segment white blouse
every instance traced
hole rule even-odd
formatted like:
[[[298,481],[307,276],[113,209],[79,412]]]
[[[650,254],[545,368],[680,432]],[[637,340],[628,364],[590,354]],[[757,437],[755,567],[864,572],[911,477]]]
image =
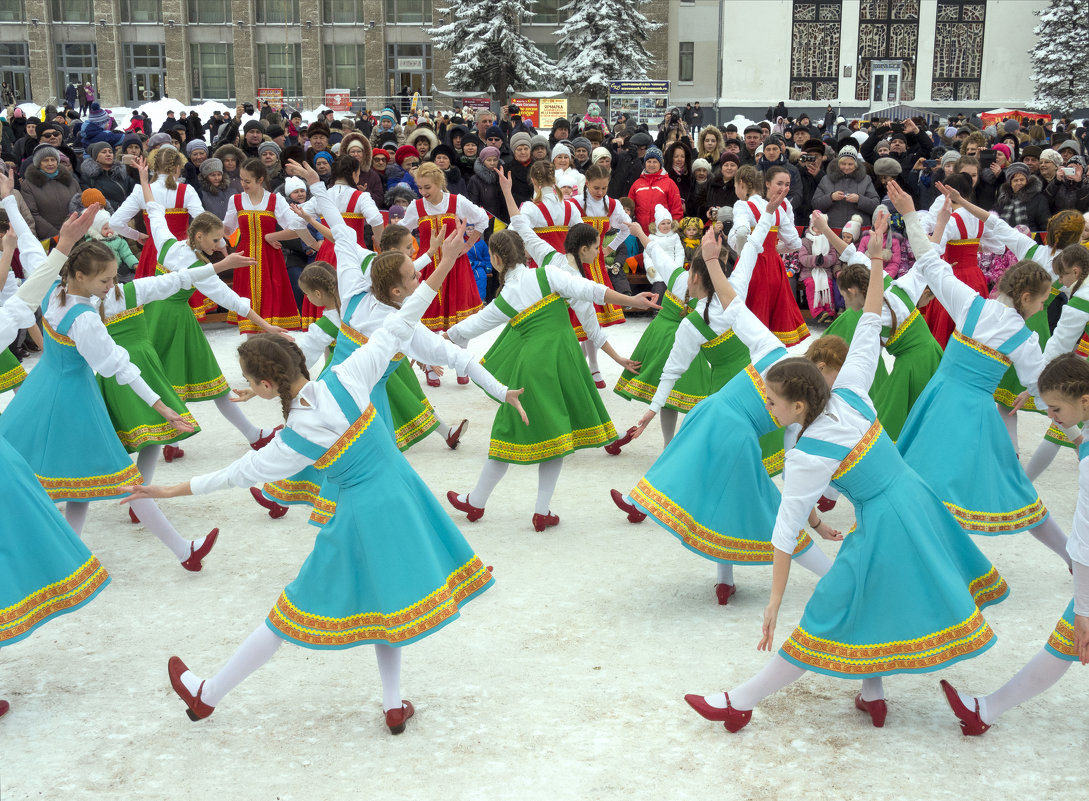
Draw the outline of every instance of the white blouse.
[[[772,534],[772,543],[775,548],[789,554],[795,550],[800,531],[806,526],[809,514],[826,489],[841,460],[831,457],[815,455],[793,448],[786,452],[782,498]],[[868,394],[874,377],[881,351],[880,341],[881,319],[877,314],[864,313],[857,324],[848,354],[833,387],[851,390],[877,415]],[[803,436],[851,448],[859,442],[871,426],[871,421],[844,400],[833,394],[824,409],[804,432]]]
[[[168,298],[183,289],[192,289],[196,280],[204,280],[216,274],[214,265],[208,264],[200,267],[136,279],[132,282],[138,307],[148,303]],[[127,310],[127,301],[119,284],[114,291],[110,291],[100,303],[95,299],[94,305],[101,305],[107,320]]]
[[[147,204],[153,239],[157,243],[161,243],[158,259],[163,268],[169,272],[184,271],[193,266],[204,261],[184,240],[175,240],[167,225],[163,207],[156,202]],[[219,305],[245,318],[250,312],[251,306],[249,299],[238,296],[213,269],[213,274],[206,277],[199,276],[192,281],[192,286]],[[167,249],[166,245],[172,240],[173,244]]]
[[[1078,495],[1073,523],[1070,532],[1067,545],[1067,552],[1073,561],[1084,566],[1089,566],[1089,458],[1079,460],[1078,481]],[[1089,615],[1089,604],[1084,608],[1074,610],[1080,615]]]
[[[307,223],[295,214],[291,209],[288,200],[282,195],[278,194],[274,196],[265,189],[260,200],[256,204],[252,201],[247,193],[243,192],[231,197],[228,201],[226,214],[224,218],[224,226],[226,233],[231,234],[238,228],[238,212],[236,205],[235,197],[241,197],[241,203],[243,211],[267,211],[270,197],[275,197],[275,204],[273,212],[281,229],[302,230],[307,229]]]
[[[606,288],[602,285],[573,274],[569,271],[549,264],[537,268],[545,270],[551,291],[568,300],[603,304]],[[499,294],[517,313],[522,312],[544,298],[535,272],[524,265],[518,265],[505,273],[504,282]],[[511,319],[493,303],[447,330],[447,335],[455,344],[464,347],[468,341],[494,328],[507,324]]]
[[[963,238],[959,228],[956,223],[956,218],[960,218],[963,223],[968,234],[968,239],[972,239],[979,232],[979,247],[981,251],[994,254],[1000,254],[1005,252],[1005,246],[994,233],[994,224],[983,223],[964,208],[956,208],[953,212],[942,234],[940,243],[935,246],[939,255],[944,255],[947,242],[959,240]],[[996,215],[992,214],[990,219],[998,219]]]
[[[110,218],[110,227],[119,235],[135,240],[140,234],[128,224],[138,213],[147,209],[141,185],[136,185],[126,199]],[[153,198],[163,209],[174,208],[178,189],[168,189],[165,184],[165,176],[160,176],[150,185]],[[205,211],[198,194],[192,186],[178,183],[185,186],[183,204],[192,219]],[[166,241],[153,237],[155,245],[159,247]],[[172,234],[166,238],[174,238]]]
[[[349,208],[350,200],[357,190],[353,187],[345,184],[335,184],[325,190],[327,195],[336,204],[338,209],[342,214],[347,213],[363,215],[366,223],[373,227],[384,226],[384,220],[369,192],[362,191],[353,207]],[[311,215],[325,217],[321,213],[314,197],[312,197],[302,204],[302,208]]]
[[[608,217],[610,228],[625,231],[626,227],[632,220],[619,202],[605,196],[599,201],[588,194],[584,194],[585,202],[575,201],[576,210],[578,210],[583,221],[587,218],[599,218]],[[613,210],[610,215],[608,201],[612,202]]]
[[[6,347],[14,341],[22,329],[28,328],[35,323],[35,314],[33,309],[19,299],[13,298],[0,308],[0,347]]]
[[[919,298],[927,287],[927,280],[922,270],[912,268],[900,278],[892,279],[891,284],[882,295],[888,305],[883,305],[881,313],[882,325],[891,329],[893,325],[892,313],[895,313],[897,326],[904,324],[911,312],[898,295],[890,290],[892,286],[898,287],[907,294],[913,305],[918,303]],[[870,259],[865,253],[857,250],[853,244],[849,244],[840,258],[848,264],[857,264],[870,269]]]
[[[317,322],[313,322],[308,327],[306,331],[293,334],[294,341],[303,353],[305,361],[308,367],[313,366],[324,353],[327,347],[336,340],[336,335],[329,335]],[[329,320],[336,329],[340,327],[341,319],[336,310],[327,308],[323,314],[323,319]]]
[[[1057,252],[1047,245],[1038,243],[1032,238],[1021,233],[995,214],[991,214],[985,226],[985,235],[997,241],[1003,248],[1007,248],[1015,254],[1018,260],[1030,259],[1045,268],[1052,276],[1053,281],[1060,279],[1054,269],[1053,262]]]
[[[525,201],[520,208],[520,214],[528,219],[531,228],[541,228],[565,225],[565,215],[569,213],[564,208],[570,208],[567,228],[583,221],[578,205],[572,202],[564,200],[553,187],[545,187],[541,193],[542,197],[540,202],[547,208],[553,220],[550,224],[534,201]]]
[[[391,360],[402,347],[401,334],[407,333],[413,322],[417,323],[436,293],[423,284],[406,302],[403,308],[388,320],[389,328],[380,329],[347,359],[332,369],[362,411],[370,405],[370,393],[385,372]],[[280,436],[276,437],[259,451],[250,451],[224,469],[190,479],[190,489],[195,496],[231,487],[245,488],[289,477],[315,462],[284,444]],[[292,401],[286,424],[311,443],[330,448],[352,424],[344,415],[328,387],[322,381],[310,381]]]
[[[757,222],[748,203],[753,202],[763,217],[768,201],[757,194],[753,194],[746,200],[736,200],[733,209],[733,225],[727,238],[727,243],[736,253],[737,249],[736,242],[739,233],[753,231]],[[792,252],[802,248],[802,242],[795,225],[794,212],[789,200],[785,199],[779,208],[778,239],[778,249],[784,252]]]
[[[466,221],[467,227],[479,233],[483,234],[488,226],[488,216],[486,212],[463,195],[455,195],[455,214],[457,218]],[[434,205],[425,199],[422,200],[424,210],[428,216],[439,216],[448,213],[450,193],[444,191],[439,204]],[[405,209],[405,215],[400,223],[411,231],[418,228],[420,220],[416,202],[412,202]]]

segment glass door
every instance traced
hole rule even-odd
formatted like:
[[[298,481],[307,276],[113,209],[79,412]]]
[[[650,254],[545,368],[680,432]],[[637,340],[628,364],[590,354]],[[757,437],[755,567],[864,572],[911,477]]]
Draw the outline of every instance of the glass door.
[[[130,77],[127,89],[127,102],[135,106],[160,99],[163,95],[165,80],[165,59],[164,46],[160,44],[139,44],[125,43],[124,48],[125,67]]]
[[[137,105],[161,99],[163,90],[164,76],[158,72],[134,72],[131,79],[130,94],[129,101]]]
[[[879,61],[875,60],[871,62],[871,108],[898,105],[900,101],[902,62],[898,60]]]

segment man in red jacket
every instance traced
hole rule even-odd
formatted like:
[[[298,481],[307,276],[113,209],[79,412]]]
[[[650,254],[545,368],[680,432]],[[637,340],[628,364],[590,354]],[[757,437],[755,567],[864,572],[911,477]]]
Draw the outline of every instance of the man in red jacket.
[[[657,147],[651,147],[646,150],[644,158],[644,170],[632,185],[628,195],[635,202],[635,219],[648,233],[653,230],[654,211],[659,203],[669,210],[674,220],[680,220],[683,215],[683,204],[676,184],[667,174],[663,168],[663,154]]]

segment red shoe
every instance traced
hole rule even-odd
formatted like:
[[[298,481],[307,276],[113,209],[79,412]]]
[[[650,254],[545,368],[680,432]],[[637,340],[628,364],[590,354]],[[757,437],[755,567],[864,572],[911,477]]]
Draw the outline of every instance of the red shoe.
[[[607,385],[603,378],[602,374],[598,371],[594,371],[592,375],[595,385],[598,389],[605,389]]]
[[[441,386],[441,382],[439,376],[428,368],[425,372],[427,386],[436,388]]]
[[[140,522],[139,518],[135,513],[130,505],[128,509],[128,512],[130,520],[133,524],[139,524]]]
[[[560,521],[558,516],[551,513],[544,515],[534,513],[532,520],[533,527],[537,533],[542,532],[547,528],[557,526]]]
[[[174,461],[174,460],[183,458],[185,454],[184,450],[172,444],[166,444],[163,449],[163,454],[165,461],[169,463]]]
[[[822,512],[827,512],[834,508],[838,499],[830,499],[824,496],[821,496],[816,505],[818,510]]]
[[[446,443],[451,450],[455,450],[458,446],[460,437],[468,428],[469,422],[467,419],[463,419],[456,428],[452,430],[445,439]]]
[[[265,497],[261,490],[256,487],[250,487],[250,493],[256,503],[267,510],[270,517],[274,519],[278,519],[284,516],[288,512],[288,508],[277,503]]]
[[[873,726],[880,728],[884,726],[887,713],[887,706],[884,699],[879,699],[872,701],[865,701],[860,692],[855,699],[855,706],[858,710],[866,712],[870,715]]]
[[[727,605],[730,597],[736,593],[736,585],[721,583],[717,583],[715,586],[715,591],[719,606],[720,605]]]
[[[462,376],[458,375],[457,378],[457,383],[460,385],[467,385],[471,382],[468,376]]]
[[[683,698],[695,711],[707,720],[723,722],[726,729],[731,732],[737,732],[750,722],[753,710],[737,710],[732,707],[727,694],[727,707],[723,709],[710,706],[701,695],[693,694],[687,694]]]
[[[410,701],[402,700],[402,708],[387,710],[385,713],[385,721],[391,733],[395,735],[403,733],[405,730],[407,720],[414,716],[414,707]]]
[[[648,516],[632,504],[626,501],[622,493],[614,489],[610,489],[610,495],[613,502],[619,509],[627,514],[628,521],[632,523],[640,523]]]
[[[609,444],[604,446],[604,450],[611,455],[619,455],[622,447],[631,442],[636,427],[632,427],[627,430],[624,436]]]
[[[218,536],[219,528],[213,528],[199,548],[194,548],[191,543],[191,553],[189,557],[181,563],[182,567],[188,571],[193,572],[199,572],[202,568],[202,559],[211,551],[214,546]]]
[[[975,710],[970,710],[965,706],[955,688],[947,681],[943,679],[939,683],[951,709],[960,722],[962,733],[966,736],[976,736],[981,735],[989,729],[990,725],[983,722],[979,712],[979,701],[975,698]]]
[[[8,701],[4,700],[0,700],[0,717],[6,714],[10,709],[10,705]]]
[[[448,491],[447,496],[448,502],[457,510],[465,513],[470,523],[480,519],[484,514],[485,510],[471,505],[467,500],[463,502],[458,499],[456,491]]]
[[[204,682],[202,681],[195,696],[187,689],[181,679],[181,675],[189,669],[178,656],[172,656],[168,662],[168,673],[171,685],[175,692],[187,705],[187,714],[193,722],[209,717],[214,711],[214,707],[203,702],[201,698]]]
[[[283,424],[275,427],[270,434],[260,437],[254,442],[249,444],[253,450],[259,450],[269,443],[275,438],[276,432],[284,428]]]

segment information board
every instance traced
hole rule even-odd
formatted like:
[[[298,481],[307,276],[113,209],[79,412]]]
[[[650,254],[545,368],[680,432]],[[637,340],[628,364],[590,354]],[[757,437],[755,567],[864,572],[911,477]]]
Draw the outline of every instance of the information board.
[[[325,93],[325,105],[334,111],[350,111],[352,103],[349,90],[345,89],[327,89]]]
[[[543,98],[539,100],[539,127],[550,129],[554,121],[559,118],[566,118],[568,113],[568,102],[566,98]]]
[[[521,117],[535,128],[540,127],[539,116],[539,101],[535,98],[513,98],[510,104],[518,107]]]
[[[652,128],[664,120],[668,107],[668,97],[670,89],[670,80],[635,80],[633,81],[613,81],[609,83],[609,113],[608,120],[612,125],[621,113],[627,113],[635,123],[645,123]]]
[[[273,108],[278,110],[282,108],[284,103],[284,92],[282,88],[258,88],[257,93],[258,106],[262,105],[266,102]]]

